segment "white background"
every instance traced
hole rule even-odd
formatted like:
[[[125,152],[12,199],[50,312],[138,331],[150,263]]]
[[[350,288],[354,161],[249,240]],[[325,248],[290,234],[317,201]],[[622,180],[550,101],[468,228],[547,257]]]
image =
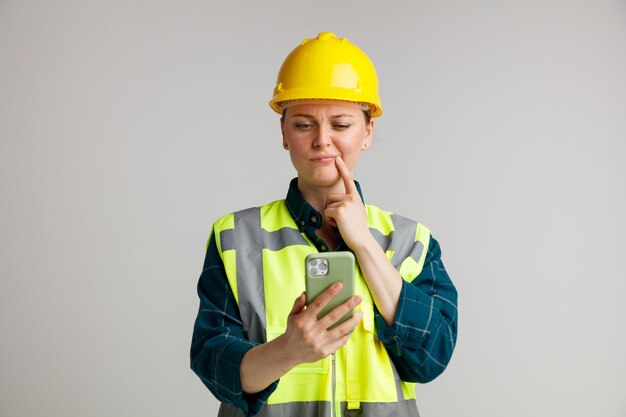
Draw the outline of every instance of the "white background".
[[[293,169],[280,141],[278,118],[267,106],[281,61],[302,39],[327,30],[346,37],[364,49],[377,66],[385,115],[376,120],[376,138],[371,150],[364,154],[357,172],[366,200],[429,225],[442,245],[444,261],[460,293],[460,328],[457,349],[448,370],[436,381],[416,388],[422,416],[626,416],[626,275],[623,268],[626,226],[626,2],[605,0],[445,1],[142,1],[0,0],[0,417],[52,416],[214,416],[219,405],[189,368],[189,344],[198,303],[195,291],[211,223],[222,214],[284,197]]]

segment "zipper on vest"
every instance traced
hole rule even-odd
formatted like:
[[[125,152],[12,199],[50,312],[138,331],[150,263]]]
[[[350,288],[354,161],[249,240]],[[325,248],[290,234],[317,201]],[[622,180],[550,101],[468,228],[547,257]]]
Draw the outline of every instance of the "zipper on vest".
[[[335,355],[333,352],[331,355],[331,373],[332,371],[331,378],[332,384],[331,405],[331,417],[336,417],[335,401],[336,387],[336,382],[335,361]]]

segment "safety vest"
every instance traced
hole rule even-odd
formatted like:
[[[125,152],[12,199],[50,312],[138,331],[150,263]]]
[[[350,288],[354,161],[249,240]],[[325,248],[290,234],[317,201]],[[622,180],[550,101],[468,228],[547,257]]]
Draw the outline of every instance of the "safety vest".
[[[229,214],[219,219],[214,226],[215,241],[223,261],[228,281],[238,305],[245,333],[250,341],[262,343],[272,340],[285,332],[288,318],[294,301],[305,289],[305,256],[318,250],[305,234],[299,231],[283,200],[279,200],[266,205]],[[363,298],[359,308],[363,311],[362,321],[354,330],[348,342],[333,355],[312,363],[301,364],[280,378],[278,385],[261,411],[259,416],[294,416],[298,417],[319,416],[418,416],[414,390],[415,383],[402,382],[385,348],[376,335],[374,319],[374,303],[365,280],[357,264],[355,268],[355,292]],[[421,272],[430,238],[430,231],[421,224],[370,205],[365,205],[370,232],[385,251],[389,260],[405,280],[413,280]],[[242,415],[241,411],[228,404],[222,404],[219,416],[231,416]]]

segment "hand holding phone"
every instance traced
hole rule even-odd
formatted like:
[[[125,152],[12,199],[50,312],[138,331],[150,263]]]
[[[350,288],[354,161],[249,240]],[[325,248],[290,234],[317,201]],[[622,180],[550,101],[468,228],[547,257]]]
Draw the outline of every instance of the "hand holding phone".
[[[324,306],[321,311],[316,315],[319,320],[332,310],[342,304],[354,295],[354,286],[355,274],[354,276],[355,262],[354,256],[351,252],[343,251],[338,252],[332,252],[316,253],[308,255],[305,260],[305,267],[306,275],[305,279],[307,299],[307,306],[324,291],[329,287],[336,282],[341,282],[343,286],[340,292]],[[331,329],[349,319],[354,314],[352,309],[327,329]]]

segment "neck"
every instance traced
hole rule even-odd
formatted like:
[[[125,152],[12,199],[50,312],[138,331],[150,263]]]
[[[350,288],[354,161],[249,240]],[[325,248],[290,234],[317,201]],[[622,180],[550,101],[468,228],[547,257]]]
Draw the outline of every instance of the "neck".
[[[341,180],[337,181],[335,184],[327,186],[315,186],[315,187],[305,184],[298,179],[298,188],[305,200],[321,213],[323,213],[326,207],[327,197],[330,194],[345,194],[345,188]]]

